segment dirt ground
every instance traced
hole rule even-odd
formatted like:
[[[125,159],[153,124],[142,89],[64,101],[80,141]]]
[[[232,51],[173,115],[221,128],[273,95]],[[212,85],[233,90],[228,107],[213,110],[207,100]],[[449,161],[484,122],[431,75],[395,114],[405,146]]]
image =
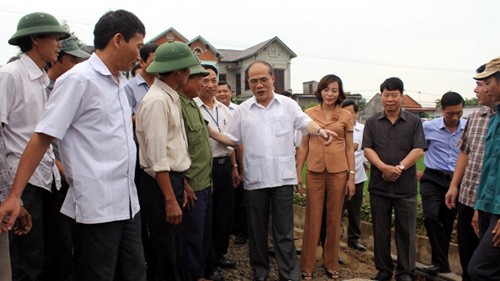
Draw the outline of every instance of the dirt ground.
[[[370,252],[365,252],[363,253],[350,248],[345,244],[341,242],[341,250],[340,257],[345,261],[345,265],[340,265],[339,271],[342,277],[341,280],[356,279],[368,279],[376,274],[376,270],[373,264],[373,254]],[[248,256],[248,243],[241,245],[235,245],[233,242],[234,237],[231,237],[230,248],[226,258],[233,260],[238,264],[235,269],[223,269],[222,272],[226,281],[244,281],[251,280],[253,276],[252,270],[249,263]],[[318,248],[318,257],[313,275],[314,275],[314,280],[328,280],[321,265],[321,248]],[[273,281],[278,280],[278,272],[276,263],[274,258],[271,255],[270,259],[271,267],[271,271],[268,277],[268,281]],[[300,237],[296,242],[297,247],[300,248],[301,240]],[[297,258],[297,262],[300,262],[300,254]]]

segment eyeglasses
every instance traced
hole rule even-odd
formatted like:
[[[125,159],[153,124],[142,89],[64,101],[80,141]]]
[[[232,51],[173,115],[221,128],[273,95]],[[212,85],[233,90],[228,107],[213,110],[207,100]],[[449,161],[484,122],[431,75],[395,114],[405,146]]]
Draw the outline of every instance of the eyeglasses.
[[[251,79],[249,80],[249,84],[253,86],[256,86],[258,83],[263,84],[267,83],[270,79],[269,77],[260,77],[262,78],[257,78]]]

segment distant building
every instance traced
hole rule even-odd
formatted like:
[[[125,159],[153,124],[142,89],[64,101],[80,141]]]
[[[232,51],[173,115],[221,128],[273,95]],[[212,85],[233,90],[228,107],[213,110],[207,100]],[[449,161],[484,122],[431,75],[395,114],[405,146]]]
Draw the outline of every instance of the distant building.
[[[256,60],[263,60],[268,62],[274,67],[275,83],[275,92],[279,93],[287,90],[291,92],[291,72],[290,67],[291,63],[291,59],[296,57],[297,55],[277,37],[274,37],[242,51],[235,50],[221,49],[222,57],[218,63],[220,70],[221,79],[225,79],[230,84],[236,95],[240,95],[244,98],[252,95],[245,74],[245,70],[249,64]]]
[[[317,103],[317,99],[314,93],[315,92],[317,88],[318,82],[314,80],[311,81],[303,82],[303,93],[296,93],[295,92],[294,97],[299,104],[302,108],[305,108],[313,103]],[[358,93],[351,94],[350,92],[345,92],[346,96],[346,99],[350,99],[354,100],[358,105],[361,99],[363,99],[362,95]]]
[[[411,112],[417,115],[422,118],[427,117],[433,118],[436,113],[436,108],[428,107],[422,107],[421,105],[408,95],[404,94],[403,97],[403,107],[406,111]],[[361,119],[365,120],[374,114],[383,111],[381,103],[381,96],[379,92],[366,103],[364,110],[360,113]]]
[[[180,41],[189,45],[191,49],[202,61],[216,64],[219,69],[219,79],[227,81],[236,95],[244,99],[252,96],[245,74],[245,70],[250,63],[256,60],[264,60],[270,63],[274,67],[275,83],[275,91],[279,93],[287,90],[291,92],[291,59],[297,56],[292,50],[277,37],[272,38],[249,48],[243,50],[217,49],[200,35],[191,40],[189,40],[173,28],[169,28],[152,39],[148,43],[155,43],[160,45],[169,41]]]

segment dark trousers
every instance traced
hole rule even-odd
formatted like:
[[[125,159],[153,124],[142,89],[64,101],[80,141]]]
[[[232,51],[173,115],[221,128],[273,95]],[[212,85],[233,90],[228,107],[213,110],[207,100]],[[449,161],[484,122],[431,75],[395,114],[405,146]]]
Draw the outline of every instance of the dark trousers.
[[[457,228],[458,248],[462,270],[462,281],[472,281],[467,271],[468,266],[471,258],[479,243],[479,239],[473,229],[471,224],[472,218],[474,214],[474,208],[458,203],[457,209],[458,213],[457,222]]]
[[[150,236],[151,254],[151,262],[148,266],[148,270],[151,273],[148,277],[150,281],[173,281],[180,280],[179,270],[178,269],[183,258],[183,253],[181,245],[182,241],[182,223],[178,225],[166,223],[165,202],[163,194],[155,178],[148,176],[143,176],[140,189],[142,198],[144,203],[141,207],[145,217],[147,219]],[[169,172],[170,181],[178,204],[181,208],[184,189],[184,177],[182,173],[174,172]]]
[[[76,228],[75,236],[78,242],[77,261],[76,275],[78,281],[146,281],[146,273],[144,255],[141,240],[141,217],[139,212],[133,219],[96,224],[84,224],[76,223]]]
[[[272,214],[273,245],[275,250],[275,255],[279,270],[280,278],[288,280],[299,280],[299,269],[296,259],[296,250],[294,242],[293,201],[293,186],[288,185],[278,187],[266,188],[255,190],[247,190],[245,194],[247,213],[249,236],[249,249],[250,261],[255,277],[267,277],[269,273],[268,234],[268,224],[270,209]]]
[[[63,178],[61,181],[62,185],[61,190],[52,189],[51,200],[51,204],[52,213],[57,214],[57,219],[51,219],[52,223],[50,225],[54,232],[48,235],[56,235],[48,239],[50,242],[46,243],[46,250],[48,246],[54,250],[48,252],[52,254],[52,258],[47,259],[53,261],[50,265],[46,266],[45,273],[45,280],[66,281],[74,276],[75,266],[74,247],[75,247],[73,238],[75,229],[75,220],[61,213],[60,210],[66,196],[69,186]]]
[[[154,262],[153,252],[152,248],[150,235],[149,224],[144,212],[141,212],[142,234],[141,234],[145,257],[146,262],[147,274],[148,280],[153,280],[154,273],[151,269],[151,266]],[[139,160],[136,164],[135,175],[135,182],[138,193],[138,197],[141,208],[146,204],[143,197],[141,186],[143,183],[143,177],[150,177],[144,170],[139,168]],[[137,149],[137,159],[139,159],[138,152],[139,154],[139,149]]]
[[[183,217],[183,226],[184,230],[183,235],[183,247],[185,258],[182,267],[182,281],[195,281],[204,276],[207,260],[212,239],[212,192],[210,186],[200,191],[195,192],[197,199],[193,208],[189,210],[184,210]]]
[[[490,280],[500,280],[500,268],[499,264],[500,258],[500,247],[495,247],[492,242],[493,236],[492,231],[500,219],[500,215],[492,214],[480,211],[479,216],[480,242],[470,261],[468,269],[468,273],[472,281],[473,280],[483,281]]]
[[[448,209],[445,203],[445,196],[448,190],[451,179],[450,175],[446,175],[441,172],[427,168],[421,180],[421,186],[420,191],[422,200],[422,204],[424,216],[424,221],[432,252],[432,264],[449,271],[448,251],[452,232],[457,211]]]
[[[248,237],[247,220],[247,214],[244,197],[245,191],[243,187],[243,182],[239,186],[234,189],[234,207],[233,212],[232,229],[232,233],[237,236]]]
[[[348,200],[348,194],[344,201],[344,205],[347,209],[348,217],[348,243],[358,243],[361,236],[361,209],[363,198],[363,194],[364,182],[355,184],[355,193],[351,200]]]
[[[395,236],[397,251],[397,261],[396,276],[403,274],[408,274],[412,275],[415,269],[416,261],[416,210],[417,202],[416,197],[402,198],[392,198],[370,194],[370,201],[373,224],[375,263],[377,270],[382,271],[384,275],[392,276],[393,270],[393,264],[391,256],[391,230],[392,214],[393,208],[395,215]]]
[[[213,206],[212,235],[213,247],[216,257],[219,258],[223,257],[227,252],[229,243],[229,239],[231,231],[232,215],[234,204],[234,197],[232,173],[232,165],[229,157],[225,157],[223,158],[214,158],[212,172],[213,188],[213,192],[212,196],[213,200]]]
[[[30,232],[25,235],[20,236],[16,235],[11,231],[9,235],[10,239],[10,250],[12,269],[12,281],[37,280],[53,280],[56,269],[56,248],[58,245],[57,237],[58,233],[57,229],[58,221],[60,214],[56,204],[54,204],[53,196],[58,196],[58,192],[52,193],[40,187],[29,184],[28,183],[22,195],[24,208],[29,212],[32,218],[32,227]]]

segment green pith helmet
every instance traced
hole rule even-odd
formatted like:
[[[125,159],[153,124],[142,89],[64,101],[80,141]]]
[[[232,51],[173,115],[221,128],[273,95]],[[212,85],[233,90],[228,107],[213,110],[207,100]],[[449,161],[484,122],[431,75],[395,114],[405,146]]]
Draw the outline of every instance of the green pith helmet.
[[[200,64],[198,59],[192,52],[188,45],[184,43],[176,41],[170,41],[172,42],[165,43],[159,46],[155,52],[154,60],[146,70],[149,73],[166,73],[191,67]]]
[[[77,57],[77,58],[86,59],[90,57],[90,54],[80,49],[80,48],[77,43],[76,38],[72,37],[63,40],[61,40],[61,47],[60,51],[67,54]]]
[[[189,68],[190,70],[190,76],[192,75],[196,75],[201,74],[202,76],[206,76],[210,74],[206,69],[199,64],[194,66],[193,66]]]
[[[20,20],[17,26],[17,30],[15,34],[9,39],[8,43],[12,45],[18,45],[18,39],[32,35],[43,34],[59,34],[61,40],[69,37],[70,33],[64,28],[60,24],[55,17],[49,14],[40,12],[36,12],[23,16]]]

